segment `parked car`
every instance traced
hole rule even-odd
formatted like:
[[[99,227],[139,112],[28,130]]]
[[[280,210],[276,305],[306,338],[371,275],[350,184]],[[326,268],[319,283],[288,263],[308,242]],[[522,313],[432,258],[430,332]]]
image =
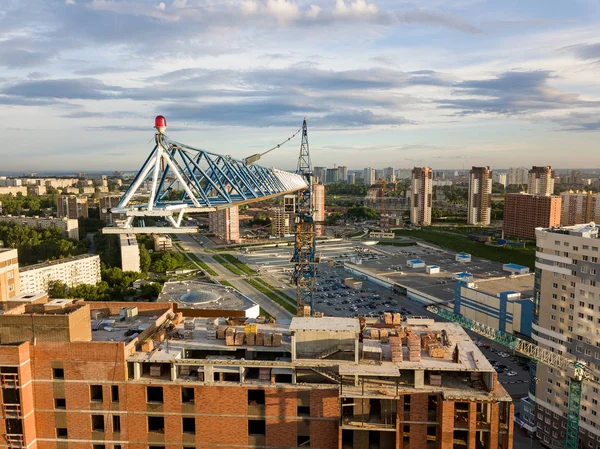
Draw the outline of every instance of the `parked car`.
[[[517,372],[510,370],[512,371],[508,371],[506,374],[507,376],[512,377],[517,375]]]

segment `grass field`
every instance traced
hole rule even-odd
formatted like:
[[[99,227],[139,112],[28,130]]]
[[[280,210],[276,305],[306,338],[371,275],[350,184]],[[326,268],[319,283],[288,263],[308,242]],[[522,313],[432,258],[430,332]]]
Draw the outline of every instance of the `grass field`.
[[[218,276],[218,273],[215,271],[207,264],[199,258],[193,253],[187,253],[191,259],[195,262],[207,273],[212,276]]]
[[[475,257],[479,257],[490,260],[503,263],[514,263],[534,268],[535,260],[535,246],[530,246],[525,248],[509,247],[493,247],[489,246],[469,240],[466,236],[462,236],[432,229],[421,229],[419,230],[394,230],[396,234],[422,240],[457,252],[466,252]]]
[[[255,279],[245,279],[245,283],[246,282],[278,304],[280,305],[291,313],[296,315],[296,306],[290,303],[286,298],[290,298],[283,294],[272,290]]]
[[[245,273],[245,274],[252,275],[256,274],[257,273],[253,270],[247,265],[234,256],[230,254],[222,254],[221,256],[228,262],[235,266],[238,269]]]
[[[231,272],[238,275],[243,275],[244,273],[226,260],[223,257],[219,255],[216,255],[212,256],[214,260],[221,264],[224,267]]]

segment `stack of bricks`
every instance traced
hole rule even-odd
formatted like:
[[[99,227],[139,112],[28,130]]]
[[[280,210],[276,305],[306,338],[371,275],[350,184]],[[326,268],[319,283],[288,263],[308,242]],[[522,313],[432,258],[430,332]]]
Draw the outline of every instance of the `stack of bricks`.
[[[186,319],[184,322],[184,330],[194,330],[195,328],[195,321],[192,319]]]
[[[245,334],[243,332],[239,331],[235,332],[234,343],[236,346],[240,346],[244,344],[244,338]]]
[[[382,343],[387,343],[389,340],[389,333],[388,329],[383,328],[379,330],[380,335],[380,339]]]
[[[314,318],[320,318],[324,317],[324,313],[322,312],[314,312],[313,315]]]
[[[400,325],[401,323],[401,314],[399,313],[393,313],[392,318],[392,324],[395,325]]]
[[[390,336],[389,338],[391,357],[391,362],[403,362],[403,355],[402,344],[401,340],[399,336]]]
[[[221,339],[221,340],[225,339],[225,336],[227,328],[226,326],[221,326],[217,328],[217,339]]]
[[[271,347],[272,345],[272,334],[270,333],[265,333],[264,337],[264,341],[263,345],[267,347]]]
[[[384,312],[383,316],[384,322],[384,324],[389,325],[393,324],[393,320],[392,315],[390,312]]]
[[[371,329],[370,332],[370,338],[375,340],[379,340],[380,336],[380,333],[378,329]]]
[[[407,337],[407,341],[409,356],[409,361],[414,362],[421,362],[421,344],[419,336],[413,333],[409,333]]]
[[[256,340],[255,342],[257,346],[264,346],[265,334],[264,332],[257,332],[256,336]]]
[[[446,353],[445,349],[443,348],[441,344],[437,339],[435,335],[431,333],[422,335],[421,339],[422,345],[427,351],[429,356],[435,358],[444,358]]]
[[[245,334],[246,342],[246,344],[252,346],[256,344],[256,333],[252,332],[251,332]]]
[[[150,366],[150,376],[153,377],[161,377],[162,371],[162,365],[158,364],[154,364]]]
[[[441,374],[435,374],[430,372],[429,375],[429,384],[432,386],[437,386],[441,387],[442,385],[442,383]]]
[[[269,368],[259,368],[259,380],[264,381],[270,381],[271,369]]]
[[[231,327],[228,327],[225,332],[225,342],[227,346],[233,346],[235,343],[235,329]]]
[[[406,327],[403,331],[401,328],[397,328],[397,334],[401,339],[402,344],[405,345],[407,344],[407,336],[409,332],[410,334],[410,328]]]
[[[280,333],[273,333],[272,336],[272,345],[273,347],[277,347],[281,346],[282,338],[282,334]]]
[[[311,310],[310,306],[306,305],[302,306],[299,306],[297,310],[297,316],[300,317],[310,317],[311,314]]]

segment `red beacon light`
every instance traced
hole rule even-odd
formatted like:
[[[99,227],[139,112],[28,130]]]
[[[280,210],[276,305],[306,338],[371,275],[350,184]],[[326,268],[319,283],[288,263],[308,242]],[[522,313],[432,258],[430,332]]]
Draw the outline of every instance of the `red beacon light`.
[[[155,129],[161,134],[163,134],[167,127],[166,117],[160,115],[155,117]]]

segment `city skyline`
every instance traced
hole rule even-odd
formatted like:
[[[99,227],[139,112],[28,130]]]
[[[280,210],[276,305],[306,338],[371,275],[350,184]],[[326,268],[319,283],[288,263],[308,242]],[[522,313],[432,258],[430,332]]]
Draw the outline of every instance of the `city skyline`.
[[[593,165],[600,104],[596,78],[600,49],[597,36],[599,9],[589,2],[481,2],[476,0],[411,2],[348,0],[327,1],[251,0],[240,2],[175,1],[36,0],[28,2],[9,1],[0,14],[4,44],[0,56],[5,75],[0,81],[0,101],[5,112],[5,135],[10,143],[0,150],[4,170],[79,169],[135,169],[147,155],[154,114],[165,114],[170,127],[166,130],[174,139],[240,158],[283,141],[297,130],[305,115],[308,120],[314,161],[327,166],[342,158],[346,166],[358,165],[367,155],[371,166],[433,166],[443,168],[506,164],[530,166],[542,163],[558,167],[572,164],[575,156],[579,165]],[[299,142],[293,141],[264,159],[264,164],[291,170]]]

